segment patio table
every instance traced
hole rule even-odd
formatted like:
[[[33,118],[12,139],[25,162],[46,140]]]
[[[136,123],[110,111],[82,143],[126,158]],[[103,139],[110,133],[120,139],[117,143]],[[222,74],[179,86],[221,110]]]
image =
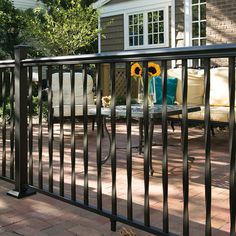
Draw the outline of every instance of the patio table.
[[[155,121],[161,121],[162,117],[162,105],[154,105],[151,107],[149,107],[149,143],[152,143],[153,130],[153,126]],[[111,147],[111,138],[106,123],[106,118],[112,117],[111,116],[111,108],[103,108],[102,106],[101,110],[101,114],[103,118],[105,131],[108,135],[109,141],[109,152],[107,156],[103,159],[102,164],[105,164],[110,157]],[[131,105],[131,117],[134,118],[142,119],[144,118],[144,114],[142,105],[138,104],[133,104],[135,105]],[[182,106],[180,105],[167,105],[167,117],[169,116],[178,115],[182,114]],[[126,118],[127,113],[125,104],[120,106],[116,106],[116,118]],[[188,106],[188,110],[187,108],[188,113],[200,111],[200,107],[198,106]],[[151,152],[152,145],[149,145],[150,163],[150,171],[153,175],[154,171],[152,167],[152,150]],[[88,111],[88,115],[96,115],[96,108],[89,108]]]

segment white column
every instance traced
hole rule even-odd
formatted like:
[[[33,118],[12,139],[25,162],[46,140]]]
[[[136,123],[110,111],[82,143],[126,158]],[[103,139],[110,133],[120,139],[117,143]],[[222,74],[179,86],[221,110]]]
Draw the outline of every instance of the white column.
[[[185,18],[184,27],[184,42],[186,47],[189,46],[191,46],[191,27],[192,29],[191,22],[192,22],[191,15],[191,1],[193,0],[185,0],[184,5],[184,14]]]
[[[171,7],[171,47],[174,48],[176,47],[176,21],[175,23],[176,19],[175,14],[176,14],[175,5],[175,0],[172,0]],[[173,69],[176,65],[176,61],[174,60],[172,60],[172,67]]]
[[[101,31],[100,33],[101,29],[101,18],[99,15],[98,20],[98,28],[99,32],[98,37],[98,53],[101,53]]]

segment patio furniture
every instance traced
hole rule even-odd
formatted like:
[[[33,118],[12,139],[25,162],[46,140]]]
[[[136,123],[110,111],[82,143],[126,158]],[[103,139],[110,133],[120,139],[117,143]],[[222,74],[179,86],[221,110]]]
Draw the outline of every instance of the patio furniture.
[[[75,116],[79,117],[83,116],[83,82],[82,73],[77,72],[76,74],[75,72]],[[64,72],[63,75],[63,99],[64,117],[70,117],[71,113],[71,86],[70,73],[68,72]],[[60,116],[59,107],[59,73],[53,73],[52,76],[52,81],[53,103],[53,114],[54,118],[58,118]],[[93,85],[93,80],[91,76],[87,74],[87,100],[88,108],[95,108],[94,100]]]
[[[210,69],[210,111],[211,109],[210,123],[213,131],[213,126],[224,126],[228,124],[229,118],[229,72],[228,67],[219,67]],[[188,95],[187,100],[188,104],[192,105],[196,105],[200,107],[200,111],[189,114],[188,118],[190,123],[204,123],[205,110],[204,99],[205,95],[204,74],[204,70],[192,69],[188,69]],[[182,104],[182,68],[177,68],[173,69],[168,69],[168,76],[172,77],[177,78],[176,103],[180,105]],[[172,120],[181,120],[182,116],[180,114],[175,116],[171,117]]]
[[[149,145],[148,150],[149,148],[150,162],[150,167],[149,165],[150,170],[150,174],[153,175],[154,171],[154,170],[152,166],[152,147],[151,143],[152,145],[153,129],[153,125],[155,121],[160,121],[162,117],[162,105],[153,105],[155,106],[149,108]],[[101,108],[101,114],[103,117],[105,129],[108,135],[109,141],[110,142],[109,151],[108,155],[103,159],[102,164],[104,164],[108,161],[111,156],[110,154],[111,148],[111,140],[109,132],[106,125],[106,117],[111,117],[111,108]],[[131,108],[131,116],[132,118],[136,118],[143,119],[144,117],[144,113],[143,108],[141,105],[137,104],[138,105],[132,105]],[[178,105],[167,105],[167,116],[182,114],[182,106]],[[116,106],[116,118],[122,118],[126,117],[126,106],[122,105],[124,106]],[[200,107],[196,106],[190,106],[192,107],[188,107],[188,113],[191,113],[196,112],[200,110]],[[96,108],[89,108],[88,111],[88,115],[96,115]]]

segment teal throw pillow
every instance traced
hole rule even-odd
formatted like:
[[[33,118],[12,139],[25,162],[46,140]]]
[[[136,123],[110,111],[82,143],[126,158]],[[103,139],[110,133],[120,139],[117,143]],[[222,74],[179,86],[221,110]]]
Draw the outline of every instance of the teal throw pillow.
[[[158,77],[153,77],[150,84],[150,93],[154,93],[156,99],[155,100],[155,104],[162,104],[162,79],[159,75]],[[175,101],[177,84],[177,79],[175,78],[167,78],[167,104],[169,105],[173,105]]]

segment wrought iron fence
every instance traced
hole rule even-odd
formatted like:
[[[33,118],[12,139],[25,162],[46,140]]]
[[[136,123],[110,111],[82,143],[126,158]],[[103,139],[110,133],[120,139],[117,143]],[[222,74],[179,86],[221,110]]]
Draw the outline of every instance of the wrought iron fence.
[[[116,222],[121,222],[126,224],[157,235],[175,235],[175,231],[170,233],[169,226],[168,195],[168,119],[167,92],[167,73],[168,63],[173,60],[182,60],[182,102],[181,135],[183,175],[183,235],[189,235],[189,194],[188,125],[189,127],[187,98],[188,92],[188,61],[195,59],[202,59],[204,63],[205,95],[204,100],[205,117],[204,121],[205,139],[205,235],[212,235],[211,218],[212,191],[211,176],[211,137],[210,132],[211,125],[210,112],[210,76],[211,58],[229,58],[229,72],[230,116],[228,124],[230,136],[228,141],[229,147],[230,169],[230,183],[229,187],[231,235],[235,235],[235,201],[236,197],[235,174],[235,67],[236,45],[220,45],[191,48],[161,49],[157,50],[98,54],[92,55],[69,56],[45,58],[27,59],[27,49],[21,46],[17,47],[15,53],[15,61],[0,61],[0,96],[2,113],[1,118],[1,163],[2,169],[1,178],[14,181],[15,189],[7,193],[19,198],[33,194],[37,191],[109,218],[111,222],[111,230],[116,231]],[[163,220],[162,227],[157,227],[150,221],[150,197],[149,193],[150,175],[150,120],[154,118],[150,113],[148,97],[149,88],[148,81],[148,61],[160,61],[162,66],[162,90],[163,94],[162,105],[162,111],[160,117],[162,129],[162,176]],[[133,198],[135,194],[132,190],[133,167],[132,138],[132,121],[133,113],[131,103],[131,89],[132,85],[130,69],[131,63],[136,61],[142,62],[144,70],[144,102],[142,115],[144,132],[144,147],[143,180],[144,191],[143,202],[143,221],[137,221],[133,213]],[[116,82],[115,77],[116,63],[125,63],[126,77],[127,81],[125,114],[127,138],[126,154],[122,154],[126,157],[127,192],[126,201],[126,214],[118,214],[117,203],[117,144],[116,129],[118,116],[116,106]],[[111,201],[111,210],[105,209],[103,189],[102,142],[103,118],[101,98],[102,97],[101,66],[105,63],[110,64],[111,99],[110,115],[111,127],[111,197],[105,198]],[[96,149],[96,160],[94,160],[96,189],[95,187],[96,202],[90,203],[89,169],[90,161],[89,145],[90,137],[88,127],[90,117],[87,94],[88,66],[92,64],[95,65],[96,75],[96,110],[95,114],[97,127],[95,143]],[[76,125],[77,126],[75,99],[76,94],[75,83],[75,68],[77,64],[82,65],[83,93],[83,105],[82,122],[83,140],[82,155],[77,153]],[[59,95],[59,126],[57,136],[54,129],[52,80],[53,72],[56,67],[58,71]],[[64,116],[64,105],[63,80],[65,67],[70,70],[70,114],[69,121]],[[36,66],[37,70],[37,124],[34,124],[33,93],[33,70]],[[65,149],[65,145],[70,148],[70,183],[65,182]],[[43,77],[43,68],[47,69],[46,78],[48,86],[46,101],[43,97],[42,81]],[[48,148],[47,156],[48,162],[47,166],[44,165],[43,159],[45,136],[47,136]],[[10,162],[8,170],[6,154],[6,139],[10,139]],[[46,129],[43,125],[43,100],[47,102],[47,112]],[[70,125],[70,140],[65,143],[65,123]],[[76,159],[79,155],[83,161],[81,165],[83,171],[77,173]],[[54,173],[56,164],[59,169],[59,184],[55,183]],[[79,188],[82,192],[82,197],[78,199],[76,194]],[[76,177],[79,173],[83,182],[78,184]],[[10,105],[9,118],[6,109],[8,101]],[[55,159],[55,153],[59,154],[59,164]],[[7,137],[8,121],[10,124],[9,137]],[[59,145],[59,152],[55,148],[56,140]],[[34,136],[35,132],[37,136],[37,144],[34,145],[35,140]],[[34,159],[35,153],[37,153],[37,167]],[[47,183],[43,176],[47,174]],[[65,185],[70,188],[69,194]]]

